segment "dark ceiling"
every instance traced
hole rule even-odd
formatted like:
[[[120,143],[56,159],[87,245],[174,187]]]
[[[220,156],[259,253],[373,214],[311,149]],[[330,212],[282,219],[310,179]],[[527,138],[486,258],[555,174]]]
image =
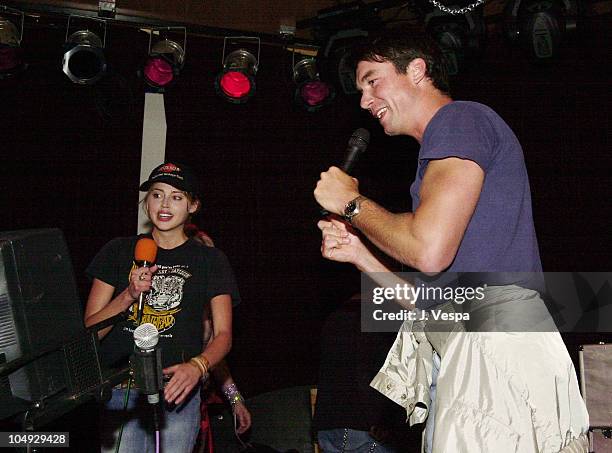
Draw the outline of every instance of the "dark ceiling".
[[[255,34],[273,36],[278,35],[282,26],[292,27],[298,24],[297,36],[301,38],[312,38],[311,27],[299,27],[300,23],[316,17],[320,10],[332,8],[350,10],[360,4],[362,9],[374,10],[374,14],[381,17],[383,22],[393,21],[417,24],[422,21],[422,6],[433,8],[428,0],[373,0],[346,2],[330,0],[292,0],[288,1],[260,0],[207,1],[203,0],[167,1],[118,0],[104,3],[109,4],[116,3],[115,19],[119,21],[136,22],[158,21],[162,23],[187,25],[190,32],[226,34],[231,31],[248,32]],[[88,15],[97,15],[101,2],[90,0],[63,1],[59,0],[39,0],[17,1],[7,0],[0,3],[18,8],[33,15],[78,13]],[[491,28],[500,23],[506,0],[487,0],[484,5],[484,14],[487,24]],[[612,2],[605,1],[585,2],[581,4],[584,15],[596,15],[612,11]],[[465,6],[473,2],[466,0],[446,0],[441,3],[447,6]]]

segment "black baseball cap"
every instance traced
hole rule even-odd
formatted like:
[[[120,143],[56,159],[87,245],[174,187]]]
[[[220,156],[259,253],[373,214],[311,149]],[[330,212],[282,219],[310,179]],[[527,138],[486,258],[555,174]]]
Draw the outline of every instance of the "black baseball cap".
[[[197,178],[191,169],[191,168],[186,165],[170,162],[166,162],[155,168],[151,173],[147,181],[143,182],[138,189],[141,191],[148,191],[152,184],[159,182],[166,183],[182,191],[197,195],[199,194]]]

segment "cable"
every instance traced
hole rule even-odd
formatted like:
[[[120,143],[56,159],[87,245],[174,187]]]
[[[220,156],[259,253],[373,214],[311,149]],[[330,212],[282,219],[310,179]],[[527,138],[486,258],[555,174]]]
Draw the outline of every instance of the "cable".
[[[123,410],[127,413],[127,409],[129,398],[130,391],[131,387],[132,378],[130,377],[129,376],[126,391],[124,399],[124,406]],[[125,422],[126,421],[122,422],[116,444],[115,453],[118,453],[121,441],[123,431],[125,423]]]
[[[233,417],[234,433],[239,442],[244,450],[246,450],[249,448],[253,448],[251,444],[243,442],[239,435],[237,431],[238,427],[237,422],[237,417],[235,412],[232,407]]]

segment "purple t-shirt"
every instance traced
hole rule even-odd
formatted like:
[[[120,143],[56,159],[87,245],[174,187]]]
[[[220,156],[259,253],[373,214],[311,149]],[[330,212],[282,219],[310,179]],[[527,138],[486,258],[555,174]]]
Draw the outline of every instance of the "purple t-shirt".
[[[448,272],[542,272],[541,263],[532,215],[530,188],[522,150],[517,138],[507,124],[489,107],[475,102],[455,101],[441,108],[430,121],[424,133],[420,151],[416,178],[411,187],[413,211],[419,206],[420,200],[419,196],[422,180],[430,160],[454,157],[471,160],[478,164],[485,172],[484,184],[475,211]]]

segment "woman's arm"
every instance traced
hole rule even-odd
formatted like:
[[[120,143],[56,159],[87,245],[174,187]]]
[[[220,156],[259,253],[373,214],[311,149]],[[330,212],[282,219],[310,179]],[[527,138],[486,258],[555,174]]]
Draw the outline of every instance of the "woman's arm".
[[[220,386],[224,395],[232,407],[232,409],[236,416],[238,424],[236,432],[241,434],[247,431],[251,425],[251,415],[246,406],[244,399],[238,390],[236,385],[231,375],[229,368],[225,359],[222,359],[215,367],[210,370],[216,384]],[[210,311],[206,308],[203,322],[204,330],[204,334],[203,345],[205,350],[212,337],[213,331],[212,322],[210,318]]]
[[[221,386],[221,389],[225,397],[231,405],[232,409],[236,416],[238,426],[236,430],[239,435],[247,431],[251,425],[251,415],[246,406],[244,399],[240,393],[230,373],[229,369],[225,360],[221,360],[211,371],[216,383]]]
[[[164,374],[171,374],[172,377],[164,390],[164,396],[167,401],[172,403],[181,404],[190,393],[205,373],[219,363],[231,349],[232,337],[232,304],[230,295],[224,294],[211,298],[211,307],[213,326],[213,338],[208,344],[203,353],[195,357],[201,365],[194,364],[192,361],[175,365],[164,369]]]
[[[92,284],[87,303],[84,317],[85,326],[88,327],[111,317],[127,309],[134,301],[129,294],[127,289],[117,296],[115,299],[111,300],[115,289],[114,287],[98,279],[94,279]],[[101,339],[109,333],[113,326],[98,331],[98,337]]]
[[[115,289],[113,286],[96,278],[93,279],[92,287],[89,294],[84,316],[85,327],[88,327],[120,313],[128,309],[141,293],[150,290],[152,278],[152,275],[157,269],[156,265],[149,268],[141,268],[133,271],[130,276],[130,283],[128,287],[116,297],[112,299]],[[101,339],[109,333],[113,326],[98,331],[98,337]]]
[[[213,338],[208,343],[204,351],[201,355],[208,363],[211,369],[221,361],[231,349],[232,343],[232,304],[230,295],[219,295],[211,299],[211,307],[213,334]]]

